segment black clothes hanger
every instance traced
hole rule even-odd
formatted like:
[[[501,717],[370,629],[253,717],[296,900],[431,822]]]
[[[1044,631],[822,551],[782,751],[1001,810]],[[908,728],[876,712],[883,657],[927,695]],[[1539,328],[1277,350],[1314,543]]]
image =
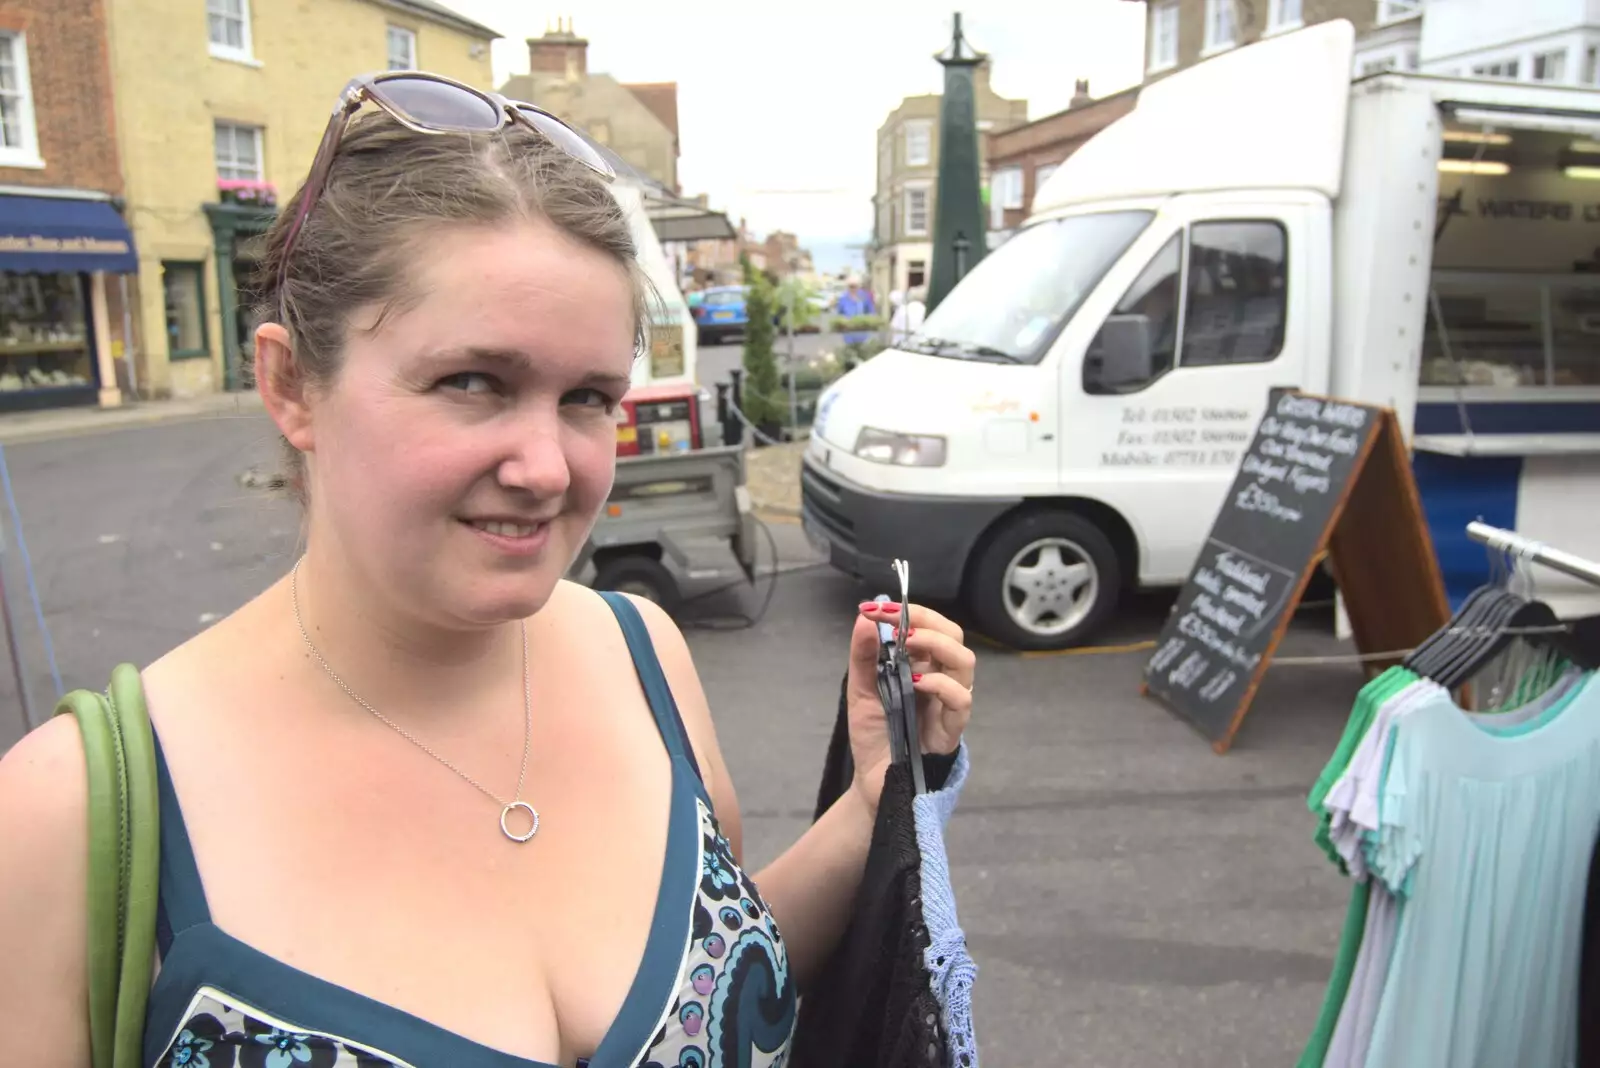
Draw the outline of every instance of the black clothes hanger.
[[[1472,590],[1449,620],[1414,649],[1402,661],[1402,666],[1422,676],[1426,676],[1428,666],[1437,659],[1441,650],[1463,631],[1462,623],[1479,610],[1479,606],[1496,588],[1488,586],[1480,586]]]
[[[1448,688],[1454,688],[1445,680],[1470,677],[1491,661],[1509,624],[1529,602],[1507,590],[1502,590],[1492,600],[1484,602],[1489,606],[1465,627],[1458,641],[1448,646],[1438,659],[1428,665],[1428,676]]]
[[[887,719],[892,763],[909,763],[915,795],[922,795],[928,792],[921,751],[920,734],[910,661],[905,642],[908,630],[909,564],[897,559],[893,565],[900,582],[901,597],[898,628],[882,623],[878,624],[880,641],[877,665],[877,686]],[[876,600],[883,602],[890,600],[886,595],[880,595]]]
[[[1495,633],[1524,601],[1508,589],[1503,581],[1515,572],[1518,560],[1507,549],[1491,547],[1490,552],[1491,580],[1471,593],[1451,621],[1407,658],[1404,665],[1425,677],[1437,680],[1463,663],[1482,663],[1482,651],[1493,644]]]
[[[1484,625],[1506,610],[1511,595],[1505,588],[1497,585],[1485,585],[1472,592],[1454,617],[1405,660],[1404,665],[1423,677],[1433,678],[1447,665],[1461,658],[1470,649],[1484,642]]]
[[[1563,623],[1545,602],[1508,593],[1500,601],[1483,610],[1467,638],[1441,665],[1429,657],[1429,675],[1450,690],[1461,686],[1494,661],[1509,647],[1518,641],[1539,650],[1556,652],[1569,662],[1591,670],[1600,656],[1594,624],[1585,620],[1581,635],[1575,626]],[[1514,574],[1533,557],[1528,550],[1503,550],[1507,572]]]
[[[1472,660],[1461,664],[1458,669],[1436,677],[1440,684],[1452,689],[1463,684],[1515,641],[1523,641],[1537,648],[1554,650],[1571,663],[1586,670],[1600,668],[1600,615],[1565,622],[1543,601],[1530,601],[1523,604],[1491,635],[1491,639]]]
[[[1402,666],[1419,674],[1424,674],[1422,667],[1442,644],[1458,632],[1463,619],[1475,610],[1480,601],[1500,587],[1486,584],[1472,590],[1457,609],[1450,621],[1423,641],[1403,659]]]

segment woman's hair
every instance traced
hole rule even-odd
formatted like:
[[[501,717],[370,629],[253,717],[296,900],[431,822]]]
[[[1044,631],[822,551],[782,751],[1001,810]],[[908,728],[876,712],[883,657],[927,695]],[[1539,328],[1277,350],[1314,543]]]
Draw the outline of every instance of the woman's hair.
[[[645,351],[651,286],[637,260],[637,250],[626,215],[602,178],[534,131],[514,123],[493,134],[422,134],[410,130],[379,111],[358,117],[345,134],[320,195],[297,236],[284,273],[285,243],[306,191],[303,185],[283,208],[267,234],[258,276],[263,288],[256,321],[281,323],[291,335],[296,373],[312,387],[330,384],[340,369],[354,309],[375,305],[381,308],[373,329],[418,296],[411,288],[432,232],[455,225],[495,226],[514,220],[543,220],[571,238],[614,259],[626,270],[632,288],[636,351]],[[282,483],[304,503],[304,457],[285,442],[287,471]]]

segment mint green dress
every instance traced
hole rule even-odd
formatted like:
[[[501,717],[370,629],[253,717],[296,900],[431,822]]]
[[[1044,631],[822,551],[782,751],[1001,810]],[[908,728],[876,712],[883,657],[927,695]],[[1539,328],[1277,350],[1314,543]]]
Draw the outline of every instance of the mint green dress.
[[[1589,859],[1600,821],[1600,689],[1592,675],[1544,712],[1522,724],[1499,728],[1473,721],[1442,694],[1410,711],[1396,726],[1380,803],[1380,826],[1371,868],[1401,899],[1402,915],[1366,1062],[1368,1068],[1568,1068],[1575,1056],[1579,954]]]

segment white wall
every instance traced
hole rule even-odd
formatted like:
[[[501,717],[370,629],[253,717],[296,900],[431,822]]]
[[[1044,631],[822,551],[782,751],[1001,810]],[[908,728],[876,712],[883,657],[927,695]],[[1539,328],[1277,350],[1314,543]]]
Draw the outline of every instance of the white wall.
[[[1600,24],[1600,4],[1600,0],[1430,0],[1423,9],[1422,50],[1426,62],[1446,61],[1459,54],[1493,48],[1504,42],[1518,42],[1575,28],[1587,23]]]
[[[1545,53],[1559,51],[1566,54],[1565,70],[1562,78],[1551,80],[1553,84],[1584,85],[1585,51],[1592,44],[1600,44],[1600,27],[1590,30],[1571,30],[1518,40],[1515,44],[1485,46],[1468,53],[1459,53],[1445,59],[1425,52],[1421,68],[1426,73],[1465,77],[1474,77],[1474,67],[1486,64],[1516,61],[1518,65],[1517,81],[1534,81],[1534,57]]]
[[[1593,493],[1600,476],[1600,457],[1586,455],[1530,457],[1524,460],[1517,501],[1516,526],[1518,533],[1590,560],[1600,560],[1600,528],[1593,522]],[[1535,565],[1536,593],[1562,617],[1580,616],[1600,610],[1600,593],[1594,586]]]
[[[1440,198],[1449,198],[1460,189],[1466,214],[1452,216],[1435,248],[1434,265],[1446,269],[1491,269],[1571,273],[1574,260],[1593,260],[1600,245],[1600,181],[1570,179],[1554,168],[1528,167],[1497,177],[1440,174]]]

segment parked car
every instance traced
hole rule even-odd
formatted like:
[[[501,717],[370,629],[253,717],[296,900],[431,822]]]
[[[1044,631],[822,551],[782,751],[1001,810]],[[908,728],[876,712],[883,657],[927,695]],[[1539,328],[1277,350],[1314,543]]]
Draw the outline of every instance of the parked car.
[[[692,310],[697,326],[699,343],[704,344],[715,344],[732,335],[744,333],[748,320],[746,304],[747,287],[742,285],[714,287],[705,290],[699,303]]]

